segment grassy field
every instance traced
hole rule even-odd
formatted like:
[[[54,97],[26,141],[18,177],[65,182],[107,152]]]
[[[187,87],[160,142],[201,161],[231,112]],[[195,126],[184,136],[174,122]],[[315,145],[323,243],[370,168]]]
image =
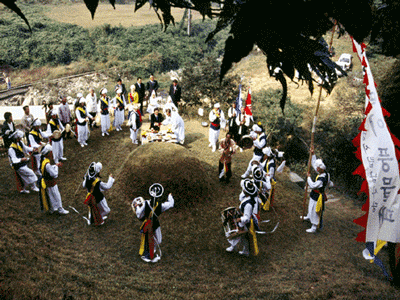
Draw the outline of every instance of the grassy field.
[[[319,234],[311,235],[304,232],[310,225],[300,221],[304,191],[289,180],[287,170],[278,176],[275,206],[278,217],[271,212],[264,212],[261,217],[272,221],[263,225],[265,230],[271,230],[279,219],[280,224],[276,232],[258,237],[260,256],[246,258],[224,252],[228,244],[223,234],[220,212],[226,207],[238,205],[239,183],[252,151],[235,154],[233,165],[234,175],[230,184],[219,184],[216,180],[219,153],[212,153],[208,147],[208,129],[200,126],[200,120],[185,118],[186,144],[182,150],[188,156],[200,161],[202,168],[184,170],[195,177],[202,176],[213,179],[210,196],[193,202],[189,207],[177,207],[160,216],[163,234],[162,259],[158,264],[146,264],[138,257],[140,223],[132,213],[127,195],[138,196],[134,192],[148,179],[139,176],[129,184],[120,185],[127,180],[121,175],[139,153],[131,142],[127,127],[121,132],[114,132],[107,138],[101,137],[98,129],[92,132],[88,146],[82,149],[74,139],[65,142],[65,155],[68,159],[60,170],[58,183],[65,207],[74,206],[82,215],[71,212],[66,216],[50,215],[39,212],[38,194],[21,195],[16,192],[14,178],[6,157],[0,157],[0,221],[0,299],[136,299],[143,297],[155,299],[398,299],[400,295],[384,278],[380,269],[362,258],[363,245],[353,240],[361,228],[351,222],[362,213],[352,200],[331,190],[336,201],[328,202],[325,217],[325,227]],[[102,227],[88,227],[82,217],[88,211],[84,204],[85,192],[82,188],[74,195],[88,166],[93,161],[101,161],[103,165],[103,180],[111,173],[116,177],[115,187],[105,194],[112,212]],[[175,163],[176,169],[167,169],[159,176],[169,176],[182,171],[179,157],[161,157],[151,162],[142,161],[140,168],[147,171],[157,164],[162,167],[167,159]],[[386,253],[383,249],[381,256],[387,265]],[[190,196],[190,184],[181,182],[187,186]]]
[[[87,28],[98,26],[105,24],[109,24],[113,26],[118,26],[120,25],[125,27],[134,26],[143,26],[149,24],[156,24],[160,22],[154,10],[147,4],[136,12],[134,12],[135,4],[115,5],[115,9],[109,4],[103,4],[98,5],[94,19],[92,19],[89,11],[84,4],[78,4],[64,5],[50,6],[46,14],[46,16],[57,21],[66,23],[75,24]],[[175,19],[175,22],[180,22],[184,13],[184,9],[174,8],[171,11]],[[192,11],[192,19],[194,20],[203,18],[197,11]]]

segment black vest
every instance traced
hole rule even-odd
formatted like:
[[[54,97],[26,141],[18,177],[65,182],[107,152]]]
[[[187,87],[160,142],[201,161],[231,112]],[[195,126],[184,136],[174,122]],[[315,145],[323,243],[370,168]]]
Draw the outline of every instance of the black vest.
[[[17,158],[21,158],[20,159],[25,157],[24,153],[15,147],[9,147],[13,149],[14,149]],[[24,166],[27,165],[27,162],[22,162],[18,163],[13,163],[12,166],[13,167],[15,171]],[[18,145],[23,149],[22,143],[20,142],[18,142]]]

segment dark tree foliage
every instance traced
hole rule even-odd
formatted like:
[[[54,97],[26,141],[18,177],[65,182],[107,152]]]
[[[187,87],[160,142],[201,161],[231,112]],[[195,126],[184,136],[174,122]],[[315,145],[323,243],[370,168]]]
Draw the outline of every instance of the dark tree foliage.
[[[174,21],[171,11],[171,7],[188,8],[199,11],[204,17],[218,17],[218,22],[216,28],[207,38],[210,39],[223,28],[231,25],[230,34],[226,41],[225,51],[220,74],[220,81],[233,64],[249,54],[255,44],[266,54],[270,75],[275,76],[282,83],[285,91],[286,80],[282,73],[293,79],[296,69],[299,73],[300,78],[308,83],[310,92],[313,90],[311,71],[315,72],[320,78],[325,89],[330,92],[334,86],[336,79],[335,69],[339,67],[329,59],[329,53],[325,43],[320,43],[321,36],[333,27],[335,20],[351,35],[358,41],[362,41],[370,32],[372,15],[369,0],[226,0],[136,0],[135,5],[135,12],[148,2],[157,14],[165,28]],[[15,0],[0,0],[0,1],[20,15],[27,22],[24,16],[15,4]],[[100,0],[84,0],[93,17]],[[283,109],[286,93],[284,92],[280,102]],[[115,0],[109,0],[111,5],[115,6]]]

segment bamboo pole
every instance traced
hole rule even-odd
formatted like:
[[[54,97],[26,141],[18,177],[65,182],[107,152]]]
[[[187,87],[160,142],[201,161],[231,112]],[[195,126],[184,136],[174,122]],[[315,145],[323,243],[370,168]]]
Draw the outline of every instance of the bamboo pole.
[[[314,146],[314,138],[316,126],[320,104],[322,93],[322,86],[320,86],[318,99],[316,108],[314,116],[312,128],[311,133],[311,137],[309,153],[309,157],[307,167],[307,178],[310,173],[311,167],[311,163],[313,152],[312,150]],[[304,195],[303,206],[302,219],[305,215],[306,211],[306,202],[308,194],[308,181],[306,178],[305,190]],[[332,31],[331,39],[329,45],[329,52],[331,52],[332,48],[334,34],[336,30],[337,22],[335,19],[335,23],[333,28]]]

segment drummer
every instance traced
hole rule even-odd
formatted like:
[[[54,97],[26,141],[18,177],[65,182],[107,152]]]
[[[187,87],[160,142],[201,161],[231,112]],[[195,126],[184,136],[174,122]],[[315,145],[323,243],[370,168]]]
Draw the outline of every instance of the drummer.
[[[238,252],[240,255],[249,256],[251,250],[253,255],[258,255],[258,248],[253,217],[252,218],[254,207],[256,204],[258,190],[252,180],[246,179],[241,181],[242,192],[239,197],[241,202],[239,208],[242,213],[241,217],[233,220],[238,224],[239,228],[247,228],[247,233],[227,240],[232,245],[225,250],[228,252],[232,252],[237,251],[240,244],[243,246],[243,250]]]
[[[32,129],[29,133],[28,137],[30,146],[34,149],[39,149],[43,144],[44,146],[43,140],[44,138],[48,138],[51,136],[46,132],[42,132],[40,129],[41,125],[41,121],[39,119],[35,119],[31,125]],[[40,163],[41,155],[38,151],[38,153],[33,153],[32,167],[36,175],[40,176],[41,175],[40,168]]]
[[[51,136],[51,140],[52,150],[54,161],[57,164],[60,160],[63,161],[67,160],[63,155],[63,149],[64,151],[63,142],[63,138],[61,135],[62,131],[64,131],[64,127],[58,118],[58,114],[57,114],[56,110],[53,109],[51,114],[51,118],[47,126],[47,135]]]
[[[17,188],[20,193],[29,193],[28,187],[33,191],[40,191],[36,185],[37,177],[33,171],[27,167],[27,163],[29,159],[24,155],[33,151],[33,148],[27,146],[21,141],[25,134],[20,130],[16,130],[10,137],[12,142],[8,150],[8,154],[10,163],[16,174],[17,184]]]
[[[266,136],[262,129],[259,125],[255,124],[254,124],[252,128],[251,136],[253,140],[254,150],[253,156],[251,161],[249,163],[248,167],[246,171],[241,177],[244,178],[248,177],[251,173],[252,169],[252,161],[256,161],[260,162],[264,154],[263,149],[266,145]]]

